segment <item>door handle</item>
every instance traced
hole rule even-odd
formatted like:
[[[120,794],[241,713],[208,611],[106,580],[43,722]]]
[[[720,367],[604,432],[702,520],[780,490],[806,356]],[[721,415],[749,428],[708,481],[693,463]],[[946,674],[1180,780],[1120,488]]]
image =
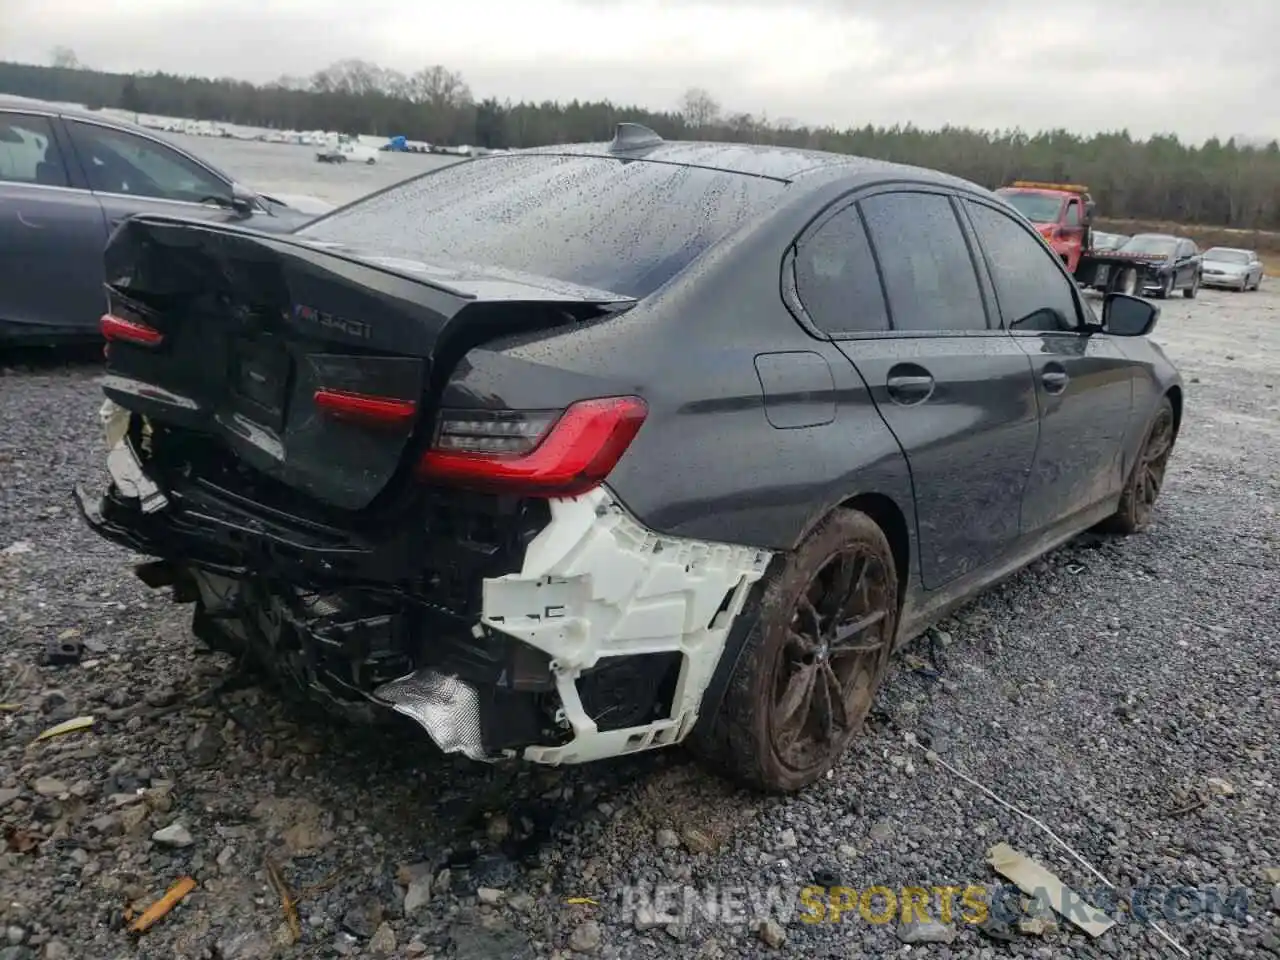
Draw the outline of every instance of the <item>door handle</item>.
[[[887,378],[886,385],[890,398],[897,403],[907,405],[920,403],[928,399],[934,388],[934,378],[926,372],[916,374],[892,374]]]
[[[1041,374],[1043,384],[1046,392],[1053,394],[1061,394],[1066,388],[1070,379],[1065,369],[1055,365],[1046,367]]]

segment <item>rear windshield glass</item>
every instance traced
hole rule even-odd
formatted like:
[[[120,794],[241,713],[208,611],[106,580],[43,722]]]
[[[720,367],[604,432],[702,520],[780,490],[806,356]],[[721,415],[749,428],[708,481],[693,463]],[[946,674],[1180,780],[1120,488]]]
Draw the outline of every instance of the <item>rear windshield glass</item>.
[[[669,281],[700,254],[779,195],[787,184],[752,176],[671,164],[583,156],[513,155],[458,163],[372,196],[297,232],[301,236],[346,244],[382,254],[430,262],[462,262],[537,275],[641,298]]]

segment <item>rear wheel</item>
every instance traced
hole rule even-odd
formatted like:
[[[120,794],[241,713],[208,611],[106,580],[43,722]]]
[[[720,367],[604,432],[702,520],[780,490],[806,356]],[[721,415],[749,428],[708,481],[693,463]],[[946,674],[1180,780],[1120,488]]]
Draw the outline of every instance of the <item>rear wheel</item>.
[[[863,723],[889,665],[898,621],[897,570],[890,545],[880,527],[861,511],[836,511],[764,582],[759,607],[718,714],[709,727],[689,744],[694,751],[738,780],[754,788],[777,792],[797,791],[822,777],[838,760]]]
[[[1103,522],[1102,526],[1106,531],[1126,535],[1139,532],[1147,526],[1162,487],[1167,465],[1175,441],[1175,423],[1172,404],[1167,395],[1161,401],[1125,487],[1116,513]]]

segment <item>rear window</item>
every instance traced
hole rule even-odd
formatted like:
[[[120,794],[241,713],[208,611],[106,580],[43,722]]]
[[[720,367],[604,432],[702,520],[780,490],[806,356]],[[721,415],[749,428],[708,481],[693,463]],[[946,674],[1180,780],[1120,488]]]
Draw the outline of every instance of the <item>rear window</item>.
[[[662,163],[579,156],[517,155],[458,163],[392,188],[298,231],[298,235],[365,248],[378,253],[430,262],[460,262],[532,274],[643,298],[671,279],[714,243],[752,217],[784,190],[786,183],[735,173]]]

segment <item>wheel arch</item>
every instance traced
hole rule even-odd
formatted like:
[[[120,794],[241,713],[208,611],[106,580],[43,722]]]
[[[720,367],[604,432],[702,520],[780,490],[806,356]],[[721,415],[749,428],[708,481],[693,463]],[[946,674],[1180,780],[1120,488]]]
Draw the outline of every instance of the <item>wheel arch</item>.
[[[893,553],[897,577],[897,598],[900,609],[905,598],[911,567],[911,536],[907,519],[896,501],[887,495],[876,493],[862,493],[842,501],[836,509],[857,510],[869,516],[884,533]]]

